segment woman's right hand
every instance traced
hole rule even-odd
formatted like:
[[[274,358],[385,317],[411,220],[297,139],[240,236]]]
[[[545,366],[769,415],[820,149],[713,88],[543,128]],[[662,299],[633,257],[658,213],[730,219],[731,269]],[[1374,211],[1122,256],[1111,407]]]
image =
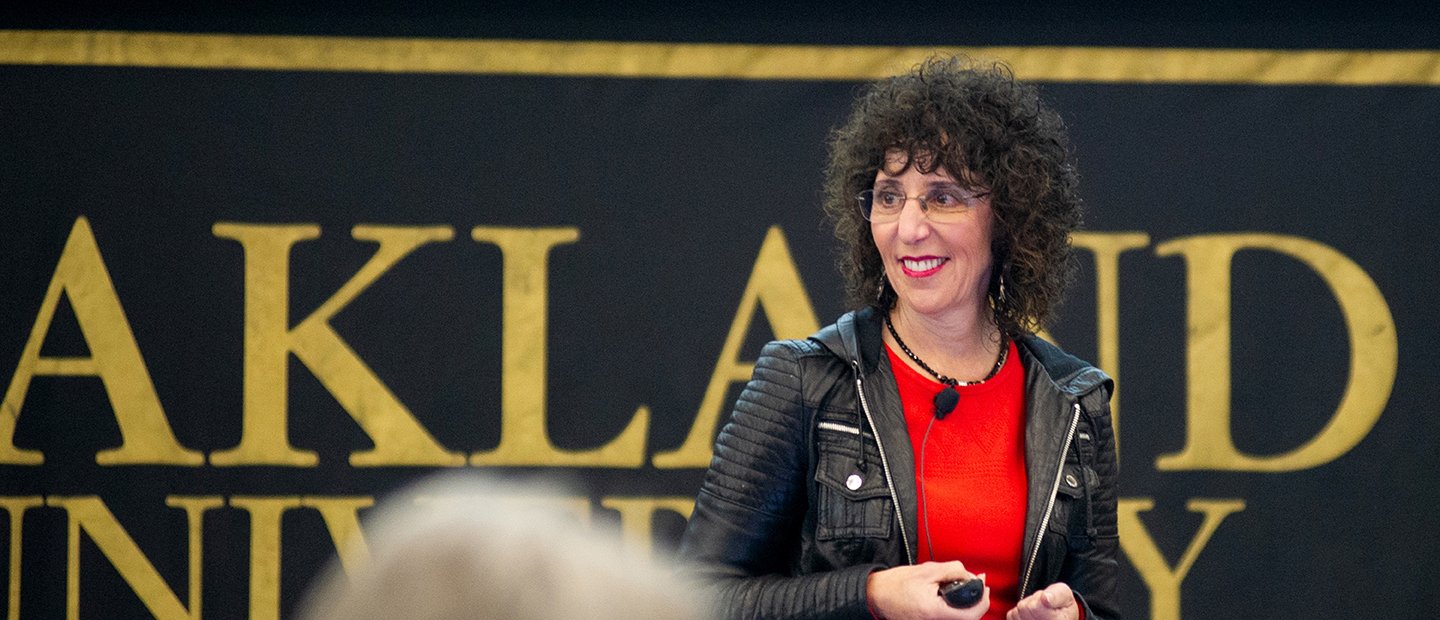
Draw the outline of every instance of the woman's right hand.
[[[917,565],[900,566],[871,573],[868,579],[866,591],[869,604],[873,613],[883,620],[937,619],[966,620],[979,620],[990,607],[990,588],[986,586],[980,602],[967,609],[956,609],[949,606],[939,594],[940,585],[951,581],[964,580],[974,577],[959,561],[945,562],[928,562]]]

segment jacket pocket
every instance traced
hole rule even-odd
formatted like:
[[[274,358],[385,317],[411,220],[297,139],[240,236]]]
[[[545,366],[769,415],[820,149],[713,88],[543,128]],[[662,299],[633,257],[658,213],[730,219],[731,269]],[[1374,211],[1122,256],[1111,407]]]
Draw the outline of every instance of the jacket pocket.
[[[1087,489],[1093,492],[1094,485],[1098,482],[1098,478],[1091,468],[1075,463],[1066,463],[1061,473],[1054,509],[1049,526],[1050,531],[1064,538],[1070,551],[1081,551],[1086,549],[1094,542],[1089,532],[1091,517],[1090,494]]]
[[[884,475],[871,439],[867,436],[863,440],[872,443],[869,463],[866,472],[857,470],[859,438],[853,429],[824,428],[819,429],[818,453],[815,477],[816,485],[816,540],[832,540],[850,538],[883,538],[891,535],[894,519],[894,509]]]

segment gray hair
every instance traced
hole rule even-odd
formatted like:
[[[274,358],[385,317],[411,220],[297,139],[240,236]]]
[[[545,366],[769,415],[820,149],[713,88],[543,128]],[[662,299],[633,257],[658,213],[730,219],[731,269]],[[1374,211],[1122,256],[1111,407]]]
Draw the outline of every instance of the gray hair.
[[[380,506],[366,524],[369,558],[362,569],[346,576],[335,561],[314,585],[301,606],[299,617],[306,620],[354,620],[402,618],[408,620],[597,618],[618,620],[623,618],[702,619],[692,588],[674,576],[667,562],[642,558],[624,547],[616,531],[591,529],[553,507],[560,495],[554,487],[518,489],[484,477],[451,475],[419,485]]]

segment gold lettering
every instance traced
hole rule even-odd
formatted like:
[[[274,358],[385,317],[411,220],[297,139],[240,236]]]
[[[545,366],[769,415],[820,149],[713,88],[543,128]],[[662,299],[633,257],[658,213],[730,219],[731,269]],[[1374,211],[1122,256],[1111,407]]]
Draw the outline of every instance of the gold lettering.
[[[80,538],[82,530],[87,534],[151,613],[159,619],[183,618],[198,619],[201,613],[202,519],[204,511],[224,506],[220,496],[189,497],[171,496],[166,499],[167,506],[183,508],[186,512],[189,538],[189,609],[182,604],[151,563],[101,500],[97,496],[53,497],[46,498],[47,505],[64,508],[68,515],[67,558],[67,619],[79,618]]]
[[[191,603],[193,618],[199,618],[201,614],[203,553],[203,511],[223,506],[223,498],[216,496],[184,497],[180,496],[166,496],[166,506],[184,509],[187,517],[188,549],[189,558],[188,563],[189,586],[188,599]]]
[[[453,238],[453,229],[444,226],[422,227],[355,226],[352,237],[380,244],[374,255],[349,281],[294,328],[289,328],[289,256],[292,245],[321,235],[317,225],[275,225],[215,223],[213,235],[238,241],[245,248],[245,339],[242,440],[237,447],[211,454],[211,462],[217,466],[266,465],[314,467],[319,459],[313,451],[295,449],[289,442],[287,431],[288,357],[292,353],[311,371],[372,440],[374,448],[353,453],[348,460],[352,466],[423,465],[463,466],[464,455],[446,451],[336,332],[328,322],[389,269],[420,246]]]
[[[1119,324],[1119,255],[1124,251],[1146,247],[1150,242],[1149,235],[1139,232],[1077,232],[1072,235],[1073,247],[1091,250],[1095,263],[1098,361],[1100,368],[1115,380],[1116,389],[1112,394],[1110,405],[1112,416],[1117,456],[1119,452],[1120,408],[1119,389],[1120,383]]]
[[[333,542],[338,550],[341,566],[348,573],[353,573],[368,561],[368,548],[359,525],[358,510],[375,505],[372,497],[330,497],[308,496],[302,499],[303,506],[317,510],[321,515]]]
[[[782,232],[778,226],[772,226],[768,231],[760,249],[744,293],[702,400],[696,419],[683,444],[676,450],[655,454],[653,464],[658,468],[705,468],[709,463],[714,436],[726,395],[731,384],[748,380],[754,369],[754,362],[737,359],[758,307],[762,308],[776,338],[803,338],[819,330],[818,321]]]
[[[280,606],[279,602],[281,558],[281,518],[286,511],[300,506],[300,497],[262,497],[234,496],[229,499],[229,505],[247,510],[250,521],[250,539],[249,619],[254,620],[273,620],[279,618]]]
[[[1358,265],[1334,249],[1311,240],[1279,235],[1255,233],[1185,237],[1158,245],[1155,252],[1161,256],[1183,255],[1188,271],[1187,348],[1187,441],[1181,452],[1157,457],[1156,466],[1160,471],[1205,470],[1272,472],[1294,471],[1323,465],[1350,450],[1367,435],[1385,408],[1397,371],[1397,342],[1393,318],[1378,287]],[[1231,433],[1230,372],[1231,263],[1235,253],[1241,249],[1264,249],[1297,258],[1321,276],[1339,303],[1348,334],[1351,354],[1349,381],[1335,413],[1316,437],[1290,452],[1265,457],[1240,452],[1234,445]]]
[[[1187,511],[1203,513],[1204,519],[1199,529],[1173,569],[1166,562],[1154,540],[1139,517],[1139,513],[1154,509],[1154,500],[1126,498],[1118,501],[1118,522],[1121,547],[1144,580],[1151,595],[1151,620],[1180,620],[1180,586],[1203,549],[1224,519],[1229,515],[1245,509],[1245,501],[1237,499],[1192,499],[1187,502]]]
[[[9,533],[9,548],[8,567],[9,571],[8,590],[9,594],[7,616],[11,620],[18,620],[20,611],[21,559],[23,520],[24,514],[29,508],[43,506],[43,498],[39,496],[17,497],[0,497],[0,509],[8,513],[10,522]]]
[[[639,406],[624,430],[610,443],[591,450],[566,450],[553,445],[546,429],[548,286],[548,257],[553,246],[577,242],[580,232],[575,228],[524,228],[476,227],[471,231],[474,241],[494,244],[502,252],[502,338],[501,437],[499,445],[491,451],[471,454],[470,464],[480,466],[640,467],[643,463],[650,413],[649,407]]]
[[[373,505],[373,499],[368,497],[233,496],[229,501],[230,505],[249,512],[251,522],[249,613],[250,620],[266,620],[280,618],[281,524],[284,513],[293,509],[305,507],[319,511],[336,546],[343,569],[349,572],[365,561],[366,549],[358,524],[358,509]]]
[[[673,496],[671,497],[603,497],[600,503],[604,507],[616,510],[620,515],[622,533],[627,545],[645,557],[649,557],[653,551],[653,518],[656,513],[662,510],[678,513],[687,520],[693,511],[694,498],[689,496]]]
[[[44,454],[34,450],[21,450],[14,445],[14,432],[31,380],[38,375],[99,377],[105,389],[122,436],[121,446],[97,452],[96,462],[101,465],[132,465],[137,464],[198,466],[204,463],[204,454],[180,446],[170,428],[87,219],[80,216],[72,228],[11,381],[0,406],[0,464],[42,465]],[[69,299],[91,357],[41,357],[40,349],[53,319],[62,292]]]

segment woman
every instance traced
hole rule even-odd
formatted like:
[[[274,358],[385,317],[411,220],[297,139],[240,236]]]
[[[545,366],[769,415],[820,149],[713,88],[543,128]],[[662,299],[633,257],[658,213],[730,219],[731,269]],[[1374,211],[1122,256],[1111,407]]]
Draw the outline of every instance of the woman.
[[[1070,274],[1069,235],[1081,220],[1076,175],[1061,119],[1003,67],[975,67],[956,59],[931,59],[909,73],[872,84],[858,99],[850,119],[832,138],[825,205],[845,250],[840,262],[855,310],[808,339],[768,344],[718,441],[680,551],[706,579],[722,617],[1115,619],[1117,532],[1114,446],[1108,403],[1113,384],[1102,372],[1033,335],[1051,316]],[[953,608],[938,594],[942,584],[982,577],[984,595],[972,608]]]

